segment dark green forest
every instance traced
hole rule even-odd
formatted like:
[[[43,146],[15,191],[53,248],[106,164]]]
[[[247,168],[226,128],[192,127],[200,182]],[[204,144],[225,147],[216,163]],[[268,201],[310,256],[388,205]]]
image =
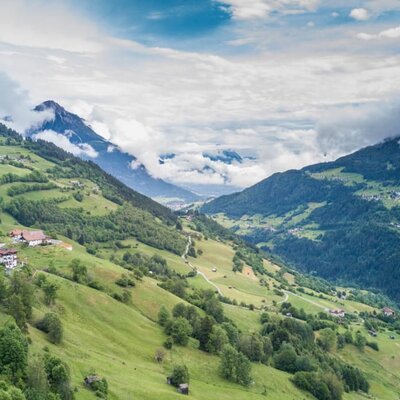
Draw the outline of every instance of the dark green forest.
[[[298,170],[275,174],[263,181],[241,192],[219,198],[203,206],[202,211],[209,214],[222,213],[235,220],[245,215],[261,214],[266,217],[284,217],[284,221],[275,231],[257,227],[243,238],[255,244],[263,242],[263,250],[278,256],[286,263],[303,271],[317,274],[325,278],[366,288],[380,290],[400,302],[400,270],[400,203],[388,208],[382,201],[382,196],[374,199],[359,195],[358,191],[369,189],[376,186],[392,188],[400,184],[400,147],[397,138],[364,149],[333,162],[319,164]],[[308,207],[308,203],[317,203],[321,205],[291,228],[306,229],[310,226],[318,227],[319,236],[313,239],[292,233],[285,223],[294,216],[302,214]],[[345,179],[316,178],[312,175],[334,169],[341,169],[342,173],[357,173],[364,179],[346,184]]]

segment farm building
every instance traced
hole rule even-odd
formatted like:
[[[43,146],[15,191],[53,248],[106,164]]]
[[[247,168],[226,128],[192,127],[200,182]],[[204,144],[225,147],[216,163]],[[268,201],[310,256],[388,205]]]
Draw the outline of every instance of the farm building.
[[[335,316],[333,317],[338,317],[342,318],[345,317],[345,311],[342,309],[339,309],[335,310],[329,310],[330,315]]]
[[[14,242],[19,242],[28,244],[28,246],[34,247],[40,245],[49,243],[49,239],[41,230],[33,231],[32,231],[16,229],[10,232],[10,236],[13,238]]]
[[[16,267],[17,265],[18,260],[17,255],[17,250],[13,249],[0,249],[0,264],[4,265],[7,269],[12,269]]]
[[[186,383],[182,383],[184,384],[180,384],[177,390],[178,392],[179,393],[187,395],[189,394],[189,385]]]
[[[392,308],[384,307],[382,310],[383,314],[386,316],[393,316],[395,314],[394,310],[390,309]]]
[[[84,378],[84,381],[85,385],[90,386],[94,383],[97,382],[99,382],[101,379],[96,375],[89,375]]]

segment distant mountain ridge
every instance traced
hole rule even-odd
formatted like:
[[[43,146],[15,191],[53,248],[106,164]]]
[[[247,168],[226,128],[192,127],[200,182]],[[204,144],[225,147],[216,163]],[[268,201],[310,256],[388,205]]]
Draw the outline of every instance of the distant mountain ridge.
[[[42,125],[29,132],[31,136],[41,131],[50,130],[63,135],[72,143],[78,145],[85,144],[89,145],[99,154],[94,158],[83,156],[81,158],[90,159],[106,171],[133,189],[141,193],[151,197],[156,197],[180,199],[184,202],[192,202],[198,200],[199,196],[185,189],[151,176],[143,165],[135,169],[130,168],[132,162],[136,161],[135,157],[123,151],[117,146],[100,136],[77,115],[69,112],[57,103],[50,100],[42,103],[35,108],[36,111],[42,111],[50,109],[54,112],[54,119],[45,121]]]
[[[278,173],[243,191],[218,198],[203,206],[202,211],[209,214],[224,214],[229,221],[229,226],[239,234],[268,251],[280,256],[284,261],[304,271],[316,273],[326,278],[345,281],[371,288],[380,289],[400,302],[400,147],[398,137],[363,149],[332,162],[317,164],[301,169]]]

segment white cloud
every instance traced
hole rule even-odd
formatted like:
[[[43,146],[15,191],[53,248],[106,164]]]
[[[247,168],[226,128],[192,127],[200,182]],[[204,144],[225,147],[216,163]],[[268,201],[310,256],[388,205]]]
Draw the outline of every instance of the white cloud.
[[[367,9],[363,8],[354,8],[356,9],[352,9],[349,15],[352,18],[358,21],[367,21],[370,17],[369,11]]]
[[[6,125],[22,134],[30,127],[40,125],[45,120],[53,119],[53,114],[49,111],[38,113],[33,111],[34,105],[31,101],[27,92],[21,89],[19,85],[5,74],[0,72],[0,119],[7,117],[11,117],[11,120],[3,121]]]
[[[101,51],[103,47],[99,38],[99,33],[95,25],[86,19],[81,18],[79,15],[72,15],[64,5],[60,2],[46,2],[42,0],[27,1],[21,0],[1,1],[0,26],[0,42],[8,43],[19,46],[24,46],[63,50],[82,53],[91,52],[95,53]]]
[[[318,147],[329,154],[331,158],[351,152],[363,147],[382,141],[383,139],[400,136],[400,102],[397,98],[390,101],[382,102],[373,102],[365,105],[339,107],[323,114],[320,121],[317,126],[318,133],[316,140]]]
[[[14,93],[13,107],[5,105],[10,96],[0,96],[0,112],[5,115],[16,115],[20,129],[31,123],[33,105],[47,99],[54,99],[71,111],[83,117],[96,132],[137,157],[135,168],[143,164],[154,176],[178,183],[227,183],[240,186],[252,184],[272,173],[323,160],[325,150],[341,156],[346,150],[342,144],[348,134],[351,148],[371,143],[385,135],[385,128],[375,135],[352,134],[349,128],[334,129],[335,119],[341,120],[340,110],[346,105],[384,102],[400,92],[400,56],[384,49],[370,52],[371,44],[358,41],[347,27],[325,29],[319,22],[320,36],[304,28],[304,16],[300,28],[285,25],[279,32],[272,27],[259,31],[243,20],[314,10],[318,2],[279,0],[230,0],[235,19],[235,27],[244,25],[244,37],[228,37],[231,45],[251,44],[257,46],[257,52],[226,54],[177,50],[172,48],[148,47],[133,41],[111,37],[69,9],[59,9],[37,0],[35,12],[30,9],[33,24],[6,25],[7,43],[0,43],[0,70],[6,71],[23,87],[28,89],[31,96],[28,103],[22,101],[30,96],[13,86],[0,86],[1,93]],[[242,165],[229,165],[205,159],[201,153],[218,149],[232,149],[257,156],[257,161],[247,160]],[[91,149],[74,145],[53,133],[46,132],[45,136],[77,154],[94,155]],[[46,20],[51,15],[54,21],[67,21],[54,28],[56,38],[51,38]],[[160,165],[159,156],[166,153],[176,153],[175,158]],[[375,16],[378,11],[366,3],[365,7]],[[395,31],[382,35],[382,39],[397,36]],[[27,21],[27,11],[22,10],[22,21]],[[320,116],[332,111],[322,122]],[[348,52],[356,44],[357,52]],[[322,131],[331,133],[334,137],[323,135]],[[79,21],[75,31],[72,22]],[[380,25],[382,32],[391,31]],[[314,127],[318,121],[318,134]]]
[[[394,39],[400,38],[400,26],[397,27],[386,30],[385,30],[379,33],[379,37],[383,38],[387,38]]]
[[[400,26],[397,27],[388,29],[380,32],[376,34],[360,33],[356,35],[359,39],[363,40],[368,41],[376,39],[395,39],[400,38]]]
[[[99,155],[93,148],[93,147],[86,143],[82,143],[76,144],[71,143],[67,137],[61,134],[55,132],[51,130],[44,130],[34,135],[34,139],[38,140],[38,139],[53,143],[57,146],[70,153],[76,156],[86,156],[91,158],[95,158]]]
[[[56,63],[61,65],[65,63],[66,61],[66,59],[62,57],[59,57],[55,55],[48,55],[47,58],[50,61],[52,61]]]
[[[356,35],[357,38],[362,40],[369,41],[378,38],[378,35],[370,34],[361,32]]]
[[[276,11],[285,14],[289,14],[310,11],[315,11],[315,10],[320,2],[319,0],[219,0],[221,3],[230,5],[230,10],[234,18],[240,20],[258,19],[268,17],[271,13]]]

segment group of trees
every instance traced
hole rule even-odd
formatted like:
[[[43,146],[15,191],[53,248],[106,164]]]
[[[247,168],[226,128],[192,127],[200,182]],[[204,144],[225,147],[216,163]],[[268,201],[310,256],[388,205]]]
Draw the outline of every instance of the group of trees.
[[[7,184],[17,182],[34,182],[44,184],[48,183],[49,181],[48,177],[43,173],[37,170],[33,170],[33,171],[26,175],[19,175],[11,173],[7,173],[1,176],[0,179],[0,184]],[[28,187],[32,185],[27,185],[23,187]],[[22,186],[24,185],[19,185]]]
[[[0,273],[0,303],[4,304],[8,313],[13,317],[18,327],[25,332],[28,326],[28,322],[32,322],[32,312],[35,299],[35,286],[32,281],[29,270],[25,269],[18,271],[14,271],[10,278],[6,279],[4,275]],[[37,327],[48,334],[48,338],[53,344],[58,344],[62,341],[63,333],[62,323],[56,313],[47,313],[41,320],[36,323]],[[48,279],[44,274],[40,273],[37,277],[35,282],[38,287],[42,289],[43,295],[43,302],[48,306],[54,305],[57,297],[58,285],[53,281]]]
[[[58,358],[49,354],[33,357],[28,362],[28,342],[23,333],[15,324],[8,324],[0,330],[0,373],[3,379],[9,383],[0,382],[0,398],[6,400],[71,400],[74,398],[70,380],[70,374],[67,366]]]
[[[32,313],[34,298],[34,287],[27,272],[23,271],[15,271],[11,276],[9,280],[5,279],[4,275],[0,274],[0,299],[3,304],[5,304],[8,313],[13,316],[19,328],[25,331],[27,328],[27,323],[32,317]]]
[[[239,332],[236,326],[223,315],[223,311],[215,308],[217,303],[214,304],[212,296],[208,293],[203,307],[209,310],[204,317],[201,317],[195,306],[179,303],[172,309],[172,316],[163,305],[160,309],[158,317],[158,322],[163,328],[168,337],[165,343],[165,348],[171,348],[172,343],[185,346],[191,337],[197,340],[198,344],[200,350],[219,355],[221,356],[221,362],[220,373],[225,378],[234,381],[243,385],[248,385],[251,381],[250,373],[251,371],[251,364],[249,358],[245,353],[246,352],[251,356],[253,344],[246,337],[240,338]]]
[[[341,400],[343,393],[343,386],[342,384],[335,374],[330,373],[328,374],[324,374],[313,372],[309,372],[301,371],[303,372],[298,372],[294,375],[293,380],[296,386],[300,388],[309,392],[319,400]]]
[[[293,380],[296,385],[310,392],[320,400],[339,400],[343,391],[361,390],[368,392],[369,386],[365,377],[359,369],[351,367],[332,354],[337,348],[341,348],[348,343],[353,343],[360,348],[359,343],[364,338],[358,331],[354,339],[350,331],[339,335],[336,331],[336,325],[319,329],[317,337],[314,333],[313,326],[308,322],[301,322],[293,318],[278,319],[268,317],[268,314],[263,314],[261,320],[262,324],[261,335],[266,336],[270,339],[273,351],[272,362],[276,368],[295,374]],[[307,386],[304,382],[308,382]]]
[[[265,250],[273,253],[278,256],[287,264],[297,267],[304,272],[315,273],[324,278],[380,290],[395,301],[399,301],[399,276],[393,273],[400,262],[400,235],[396,227],[400,222],[400,206],[388,207],[385,201],[391,191],[398,191],[400,164],[397,140],[393,140],[362,150],[331,163],[311,166],[298,171],[293,170],[273,175],[267,179],[242,192],[219,198],[204,205],[201,210],[208,213],[224,213],[230,217],[238,219],[244,215],[261,215],[266,218],[271,217],[281,217],[282,221],[273,233],[261,227],[253,230],[245,237],[253,243],[268,242],[271,246],[264,246]],[[290,228],[308,228],[312,225],[322,233],[314,240],[289,233]],[[374,199],[364,198],[359,194],[371,188],[377,189],[377,184],[381,189],[379,197]],[[364,179],[356,180],[350,175],[343,175],[348,172],[360,174]],[[319,207],[310,210],[309,203],[319,203]],[[294,215],[301,215],[301,219],[296,221]],[[373,185],[368,179],[374,180]]]
[[[184,250],[186,245],[184,239],[175,229],[158,220],[148,212],[125,203],[115,211],[103,216],[91,216],[77,208],[59,208],[57,199],[33,201],[22,197],[14,199],[5,206],[7,211],[21,223],[26,226],[36,225],[43,229],[61,234],[84,245],[107,242],[135,237],[140,241],[158,249],[164,249],[180,255]]]
[[[266,272],[263,263],[263,257],[261,256],[258,248],[254,248],[248,245],[240,244],[235,246],[236,248],[236,252],[233,259],[233,270],[241,271],[243,267],[243,263],[246,263],[248,265],[256,272],[263,274]]]
[[[23,184],[15,185],[11,186],[7,191],[8,196],[13,197],[22,194],[30,192],[46,190],[57,188],[57,187],[58,186],[53,183],[49,182],[47,183],[27,184]]]

